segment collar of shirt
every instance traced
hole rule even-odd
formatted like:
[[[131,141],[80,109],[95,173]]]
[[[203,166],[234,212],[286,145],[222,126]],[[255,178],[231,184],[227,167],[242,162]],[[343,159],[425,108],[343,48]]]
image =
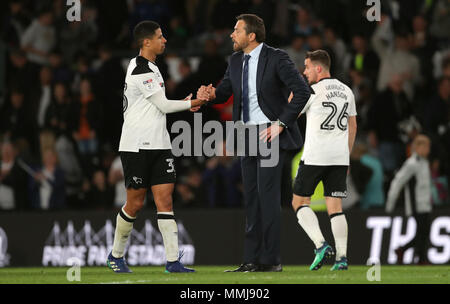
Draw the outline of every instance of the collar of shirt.
[[[262,49],[263,43],[260,43],[257,47],[253,49],[250,53],[246,54],[244,52],[244,55],[250,55],[250,61],[254,61],[259,59],[259,55],[260,55]]]

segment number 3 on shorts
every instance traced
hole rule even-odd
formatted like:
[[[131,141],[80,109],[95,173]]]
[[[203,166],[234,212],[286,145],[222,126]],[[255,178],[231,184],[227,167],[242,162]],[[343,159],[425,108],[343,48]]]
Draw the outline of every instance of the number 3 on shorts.
[[[174,159],[172,158],[168,159],[165,160],[168,162],[169,170],[168,168],[167,173],[170,173],[175,172],[174,161]]]

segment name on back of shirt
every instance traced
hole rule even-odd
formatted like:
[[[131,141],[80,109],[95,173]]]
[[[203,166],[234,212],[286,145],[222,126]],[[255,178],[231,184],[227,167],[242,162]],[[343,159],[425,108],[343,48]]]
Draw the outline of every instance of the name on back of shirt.
[[[325,86],[325,88],[328,91],[333,91],[328,93],[327,92],[326,96],[328,100],[332,99],[336,97],[341,98],[347,100],[347,95],[340,91],[345,91],[345,87],[343,85],[332,84]]]

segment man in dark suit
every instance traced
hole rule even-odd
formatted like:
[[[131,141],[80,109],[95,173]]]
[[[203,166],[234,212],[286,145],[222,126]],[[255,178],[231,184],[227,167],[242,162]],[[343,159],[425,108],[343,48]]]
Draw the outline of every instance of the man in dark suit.
[[[221,83],[215,89],[212,85],[200,87],[196,97],[208,98],[212,104],[224,103],[234,93],[233,122],[243,122],[245,126],[257,128],[261,134],[254,139],[245,137],[246,145],[258,145],[262,142],[271,141],[279,135],[279,161],[273,166],[263,166],[264,157],[260,152],[255,157],[247,154],[241,158],[246,216],[246,223],[243,265],[232,271],[236,272],[261,271],[282,271],[280,255],[281,201],[281,181],[283,160],[286,150],[300,149],[303,142],[296,120],[310,96],[310,90],[286,52],[271,47],[263,43],[265,39],[265,29],[263,20],[256,15],[244,14],[237,17],[237,23],[231,36],[235,53],[231,55],[228,67]],[[289,92],[293,93],[292,101],[288,102]]]

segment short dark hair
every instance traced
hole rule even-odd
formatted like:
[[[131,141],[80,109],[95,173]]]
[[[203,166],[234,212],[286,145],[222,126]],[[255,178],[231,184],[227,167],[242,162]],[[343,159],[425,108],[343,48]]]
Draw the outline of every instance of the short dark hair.
[[[246,23],[244,28],[247,34],[254,33],[255,33],[255,40],[258,42],[264,42],[266,37],[265,28],[264,22],[263,19],[256,15],[252,14],[242,14],[236,17],[237,21],[242,20]]]
[[[328,70],[330,69],[331,65],[331,60],[329,55],[327,51],[323,50],[317,50],[315,51],[307,52],[305,58],[305,59],[309,59],[314,62],[321,64],[322,66]]]
[[[142,47],[143,41],[145,39],[147,39],[152,38],[155,33],[155,32],[160,26],[159,24],[153,21],[143,21],[138,24],[135,27],[133,31],[134,38],[136,42],[139,47]]]

